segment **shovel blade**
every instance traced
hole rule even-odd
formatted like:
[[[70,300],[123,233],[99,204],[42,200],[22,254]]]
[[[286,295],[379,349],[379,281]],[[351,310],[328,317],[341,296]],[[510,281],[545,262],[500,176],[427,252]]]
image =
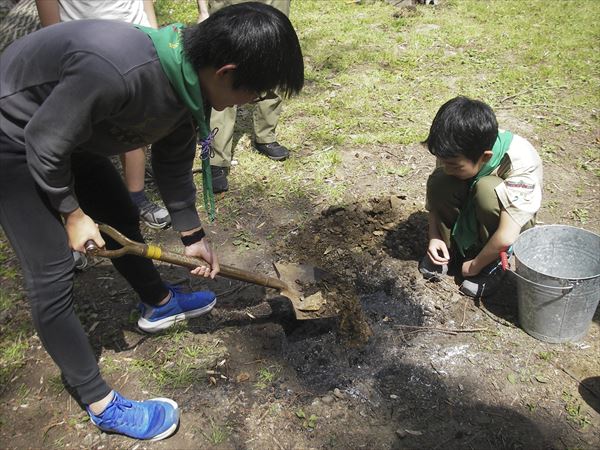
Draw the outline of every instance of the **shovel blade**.
[[[291,301],[295,315],[298,320],[311,320],[332,317],[336,315],[332,304],[328,303],[320,291],[308,296],[304,296],[302,290],[304,286],[313,285],[323,278],[326,272],[314,266],[303,264],[275,263],[274,265],[279,278],[288,285],[288,289],[282,290],[281,294],[286,297]]]

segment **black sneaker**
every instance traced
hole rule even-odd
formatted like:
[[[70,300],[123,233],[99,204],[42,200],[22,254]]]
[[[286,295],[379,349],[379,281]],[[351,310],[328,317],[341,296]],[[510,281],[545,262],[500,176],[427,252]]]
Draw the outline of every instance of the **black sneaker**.
[[[496,292],[506,273],[502,267],[501,261],[499,260],[485,267],[479,274],[473,277],[465,278],[458,290],[469,297],[478,298],[482,298],[490,296]]]
[[[88,261],[86,255],[80,252],[76,251],[72,251],[74,261],[75,265],[75,270],[80,272],[85,270],[86,269],[88,265]]]
[[[423,259],[419,262],[418,268],[419,272],[423,275],[424,279],[436,281],[437,280],[441,280],[444,275],[447,275],[448,271],[448,264],[441,265],[437,265],[432,262],[428,255],[425,255]]]
[[[253,142],[253,147],[260,153],[264,155],[273,160],[279,161],[283,161],[289,157],[289,151],[286,147],[281,145],[277,142],[274,142],[265,144],[261,143]]]
[[[228,167],[212,166],[211,167],[212,185],[214,194],[228,191],[228,182],[227,178],[228,174]]]

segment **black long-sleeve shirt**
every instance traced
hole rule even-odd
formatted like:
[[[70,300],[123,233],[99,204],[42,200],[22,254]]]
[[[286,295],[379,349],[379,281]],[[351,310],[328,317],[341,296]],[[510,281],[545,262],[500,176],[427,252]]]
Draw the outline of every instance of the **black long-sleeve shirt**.
[[[11,44],[0,57],[0,129],[13,140],[25,146],[29,168],[35,180],[48,195],[53,206],[61,213],[67,213],[79,207],[71,184],[70,153],[83,151],[106,155],[115,155],[152,143],[152,163],[157,184],[165,204],[171,215],[174,229],[182,231],[197,227],[200,223],[195,204],[196,191],[192,175],[192,167],[196,149],[195,132],[192,115],[175,93],[162,69],[153,44],[146,34],[126,23],[98,20],[83,20],[54,25],[31,34]]]

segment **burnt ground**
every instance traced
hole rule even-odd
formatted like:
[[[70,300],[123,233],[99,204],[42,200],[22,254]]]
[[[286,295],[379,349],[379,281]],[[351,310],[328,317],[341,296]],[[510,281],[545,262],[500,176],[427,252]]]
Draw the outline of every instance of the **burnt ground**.
[[[317,198],[297,198],[286,206],[244,203],[245,193],[235,187],[235,169],[231,178],[236,220],[211,226],[210,233],[224,263],[273,275],[273,261],[310,263],[327,271],[330,277],[320,285],[339,312],[338,318],[296,322],[289,302],[275,291],[223,279],[207,281],[189,277],[185,269],[160,264],[164,278],[185,288],[211,288],[220,296],[214,312],[164,334],[149,336],[136,329],[136,297],[106,261],[99,261],[75,278],[76,308],[93,344],[105,376],[115,388],[134,399],[169,395],[181,405],[182,417],[179,432],[165,442],[147,443],[101,433],[88,423],[86,415],[65,390],[58,372],[28,324],[23,336],[28,347],[26,358],[0,393],[0,446],[18,448],[62,448],[371,449],[463,448],[484,449],[593,449],[600,445],[600,315],[597,311],[587,336],[577,343],[547,344],[531,337],[518,327],[516,284],[509,278],[499,293],[481,303],[460,295],[452,277],[436,283],[423,281],[416,268],[427,243],[423,193],[425,180],[434,162],[419,145],[402,148],[356,148],[341,150],[342,161],[332,183],[354,180],[357,172],[366,175],[347,189],[345,202],[328,206]],[[541,211],[541,221],[577,224],[561,212],[573,207],[567,184],[549,194],[554,208]],[[1,318],[2,330],[27,321],[26,301],[20,290],[11,309]],[[177,237],[172,230],[159,233],[146,229],[147,238],[177,249]],[[372,160],[410,168],[409,174],[377,173]],[[586,172],[578,175],[593,187],[579,200],[588,203],[597,197],[598,180]],[[545,172],[550,186],[564,175],[564,168],[548,165]],[[599,232],[598,210],[593,210],[586,228]],[[19,279],[2,281],[19,287]],[[303,148],[296,157],[303,157],[311,151]],[[219,215],[231,213],[221,205]]]

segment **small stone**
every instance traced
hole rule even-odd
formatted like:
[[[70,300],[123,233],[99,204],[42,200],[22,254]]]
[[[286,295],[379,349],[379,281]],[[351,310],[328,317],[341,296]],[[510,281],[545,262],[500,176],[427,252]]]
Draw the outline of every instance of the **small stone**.
[[[323,397],[322,396],[321,401],[325,404],[331,404],[334,400],[333,396],[329,395],[327,395]]]
[[[401,199],[397,196],[394,195],[390,197],[390,204],[392,211],[394,211],[396,212],[401,210],[402,208],[402,204]]]
[[[398,399],[398,396],[394,394],[392,394],[388,397],[390,397],[390,399]]]
[[[91,447],[92,444],[94,440],[94,436],[91,434],[87,434],[84,438],[82,442],[83,446],[87,448]]]
[[[335,388],[333,392],[334,396],[338,398],[339,399],[341,399],[345,398],[344,392],[343,394],[340,390],[341,389]]]

